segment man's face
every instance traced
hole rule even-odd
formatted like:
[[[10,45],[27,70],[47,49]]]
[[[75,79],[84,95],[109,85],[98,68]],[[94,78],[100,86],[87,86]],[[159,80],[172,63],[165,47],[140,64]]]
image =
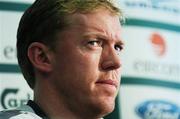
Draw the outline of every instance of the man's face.
[[[121,62],[119,58],[119,54],[123,46],[121,39],[121,26],[119,22],[119,18],[108,11],[104,9],[100,9],[95,12],[87,14],[83,14],[77,13],[70,17],[73,22],[73,24],[66,30],[59,33],[58,40],[56,44],[56,50],[53,56],[53,64],[52,83],[56,89],[57,93],[64,102],[64,103],[70,110],[78,113],[82,113],[87,111],[92,112],[92,115],[98,113],[103,115],[109,113],[114,109],[115,97],[116,97],[120,82],[120,74]]]

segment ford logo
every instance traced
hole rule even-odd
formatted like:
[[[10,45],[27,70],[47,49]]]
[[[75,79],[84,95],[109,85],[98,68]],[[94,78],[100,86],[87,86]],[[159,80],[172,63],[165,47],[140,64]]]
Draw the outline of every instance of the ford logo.
[[[172,103],[166,101],[158,100],[150,100],[152,101],[148,101],[144,102],[137,106],[135,110],[137,115],[141,117],[143,119],[180,119],[180,108],[176,105]]]

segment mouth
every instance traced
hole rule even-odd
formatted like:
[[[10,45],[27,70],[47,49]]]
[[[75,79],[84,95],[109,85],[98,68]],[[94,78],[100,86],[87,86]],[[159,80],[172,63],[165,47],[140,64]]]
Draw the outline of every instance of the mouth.
[[[117,90],[118,86],[118,81],[117,80],[107,79],[105,80],[99,80],[95,83],[98,84],[111,86],[114,86]]]

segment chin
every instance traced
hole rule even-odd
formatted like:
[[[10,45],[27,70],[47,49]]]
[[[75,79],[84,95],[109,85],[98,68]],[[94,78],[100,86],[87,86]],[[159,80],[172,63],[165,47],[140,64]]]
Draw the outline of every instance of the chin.
[[[110,113],[114,110],[115,105],[114,101],[112,104],[107,104],[105,105],[103,110],[102,113],[104,113],[104,116]]]
[[[100,101],[99,102],[96,106],[96,113],[99,113],[100,117],[103,117],[107,115],[113,111],[115,106],[115,100],[114,99],[112,100],[105,99]]]

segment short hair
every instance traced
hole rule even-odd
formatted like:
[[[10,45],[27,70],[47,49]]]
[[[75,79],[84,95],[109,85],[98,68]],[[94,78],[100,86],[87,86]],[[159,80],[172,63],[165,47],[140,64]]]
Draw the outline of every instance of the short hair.
[[[29,59],[27,55],[27,51],[30,44],[34,42],[39,42],[43,43],[49,47],[53,47],[55,40],[56,40],[55,35],[57,32],[61,31],[68,25],[68,21],[65,16],[75,13],[88,13],[96,10],[102,7],[104,7],[110,11],[112,13],[121,16],[121,10],[110,0],[36,0],[24,13],[20,21],[17,34],[17,56],[19,65],[23,75],[27,82],[30,87],[30,88],[34,89],[35,81],[36,78],[35,75],[33,66]]]

